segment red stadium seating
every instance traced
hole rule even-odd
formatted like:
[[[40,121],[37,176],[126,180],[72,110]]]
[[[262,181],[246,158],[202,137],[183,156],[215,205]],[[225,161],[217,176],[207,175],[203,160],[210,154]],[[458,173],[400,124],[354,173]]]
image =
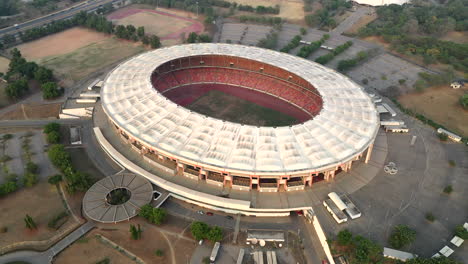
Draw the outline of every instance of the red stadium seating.
[[[298,85],[298,83],[307,84],[297,77],[297,81],[292,81],[288,72],[282,69],[272,67],[262,72],[236,68],[232,67],[216,67],[230,62],[225,59],[218,57],[205,57],[207,58],[190,59],[192,60],[185,59],[178,61],[178,66],[173,68],[174,70],[167,72],[161,72],[153,75],[153,84],[159,92],[163,92],[173,87],[201,83],[216,83],[249,88],[281,98],[301,108],[312,115],[316,115],[320,111],[322,104],[322,100],[314,88],[309,83],[305,86]],[[206,66],[207,63],[217,65],[214,67]],[[200,65],[199,59],[203,60],[204,64]]]

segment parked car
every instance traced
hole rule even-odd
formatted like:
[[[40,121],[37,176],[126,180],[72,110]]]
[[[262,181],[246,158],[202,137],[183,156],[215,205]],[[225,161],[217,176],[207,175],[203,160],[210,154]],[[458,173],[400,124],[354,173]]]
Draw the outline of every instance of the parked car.
[[[211,216],[215,215],[211,212],[206,212],[206,215]]]
[[[200,210],[196,212],[199,214],[202,215],[204,214],[204,212]]]
[[[202,245],[203,244],[203,240],[202,238],[199,242],[199,245]]]
[[[303,216],[303,211],[302,210],[298,210],[297,212],[296,210],[297,215],[299,216]]]
[[[232,216],[228,215],[226,217],[227,219],[232,220],[234,218]]]

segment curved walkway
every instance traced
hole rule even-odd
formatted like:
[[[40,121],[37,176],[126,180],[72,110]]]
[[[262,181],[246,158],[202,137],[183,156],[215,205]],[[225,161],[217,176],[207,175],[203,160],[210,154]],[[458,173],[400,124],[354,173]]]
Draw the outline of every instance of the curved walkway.
[[[42,252],[28,251],[19,251],[0,256],[0,263],[5,263],[15,261],[26,261],[32,264],[41,264],[50,263],[54,256],[59,253],[93,228],[95,227],[94,222],[89,221],[71,233],[53,246],[46,251]]]

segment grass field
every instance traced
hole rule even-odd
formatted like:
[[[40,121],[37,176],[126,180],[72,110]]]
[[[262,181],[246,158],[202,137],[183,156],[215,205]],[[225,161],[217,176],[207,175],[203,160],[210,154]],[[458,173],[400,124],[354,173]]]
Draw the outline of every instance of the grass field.
[[[126,58],[142,52],[146,50],[141,44],[120,40],[108,35],[80,28],[73,28],[68,30],[42,38],[38,40],[26,43],[18,47],[23,54],[25,58],[35,61],[41,65],[51,68],[59,79],[64,80],[64,86],[70,85],[92,73],[96,72],[105,67]]]
[[[275,110],[264,107],[251,102],[216,90],[212,90],[199,98],[186,108],[208,116],[225,120],[232,122],[258,126],[286,126],[294,124],[298,122],[295,118]]]
[[[421,93],[414,93],[401,96],[398,100],[405,107],[422,114],[438,123],[442,124],[454,132],[463,134],[464,136],[468,136],[468,110],[463,110],[458,101],[460,97],[468,89],[457,89],[459,90],[452,89],[447,86],[443,87],[438,87],[430,88]]]

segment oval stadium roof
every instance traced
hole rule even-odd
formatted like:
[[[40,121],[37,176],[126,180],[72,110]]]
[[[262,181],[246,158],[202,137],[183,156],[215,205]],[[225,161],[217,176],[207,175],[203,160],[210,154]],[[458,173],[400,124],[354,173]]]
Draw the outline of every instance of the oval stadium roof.
[[[348,78],[319,64],[287,54],[260,48],[228,44],[214,44],[208,43],[173,46],[148,52],[135,57],[121,64],[108,74],[101,91],[102,105],[109,118],[124,130],[145,144],[178,159],[203,166],[208,165],[224,171],[236,171],[254,174],[281,174],[305,171],[317,171],[343,163],[365,150],[373,141],[378,131],[379,121],[374,104],[362,88]],[[263,62],[295,73],[311,83],[322,96],[323,108],[317,116],[303,123],[288,127],[256,127],[223,121],[194,112],[176,104],[161,94],[152,86],[151,79],[152,72],[160,65],[168,61],[183,57],[212,54],[235,56]]]

